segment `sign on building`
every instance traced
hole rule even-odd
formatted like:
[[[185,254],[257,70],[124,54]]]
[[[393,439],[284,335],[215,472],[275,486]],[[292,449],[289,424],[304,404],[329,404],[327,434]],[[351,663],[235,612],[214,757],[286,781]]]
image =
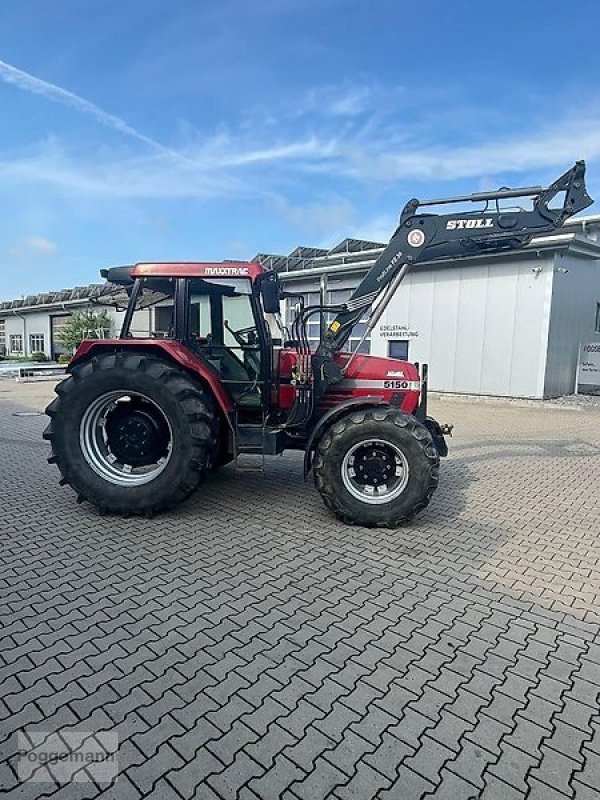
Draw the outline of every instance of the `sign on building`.
[[[600,342],[580,344],[576,382],[576,393],[587,394],[600,394]]]
[[[389,339],[406,339],[417,338],[419,335],[419,331],[409,328],[409,326],[397,323],[387,324],[382,323],[379,327],[379,333],[382,338]]]

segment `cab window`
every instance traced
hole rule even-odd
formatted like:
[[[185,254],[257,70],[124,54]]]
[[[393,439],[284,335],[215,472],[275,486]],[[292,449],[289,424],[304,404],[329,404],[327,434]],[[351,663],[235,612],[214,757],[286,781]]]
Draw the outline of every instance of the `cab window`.
[[[140,280],[140,286],[136,304],[127,335],[131,338],[175,338],[175,323],[174,316],[175,304],[174,299],[176,282],[171,278],[149,278]]]
[[[237,279],[210,280],[194,279],[189,281],[188,294],[188,305],[190,316],[188,328],[190,345],[199,352],[216,371],[235,402],[245,405],[260,405],[262,393],[261,356],[259,341],[251,300],[251,286],[249,280]]]

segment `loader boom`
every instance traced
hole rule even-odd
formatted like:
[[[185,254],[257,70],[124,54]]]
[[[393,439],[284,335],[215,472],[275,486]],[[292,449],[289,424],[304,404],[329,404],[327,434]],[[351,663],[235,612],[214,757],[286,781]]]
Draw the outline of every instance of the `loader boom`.
[[[344,373],[332,358],[347,342],[354,325],[372,308],[366,334],[373,328],[402,279],[418,262],[459,259],[483,253],[498,252],[524,247],[533,237],[556,230],[572,215],[586,208],[593,202],[587,193],[585,185],[585,161],[580,161],[548,187],[527,187],[421,201],[414,199],[408,202],[401,213],[399,223],[388,244],[330,325],[313,358],[314,389],[317,401],[329,386],[342,378]],[[418,213],[421,207],[466,202],[484,202],[484,208],[474,211],[444,214]],[[501,209],[499,201],[521,197],[533,198],[533,209]],[[558,195],[565,193],[559,206],[550,205]]]

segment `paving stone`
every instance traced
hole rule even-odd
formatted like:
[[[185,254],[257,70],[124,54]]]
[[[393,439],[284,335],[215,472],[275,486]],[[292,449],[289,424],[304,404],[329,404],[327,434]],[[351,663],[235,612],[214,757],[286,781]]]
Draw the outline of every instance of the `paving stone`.
[[[348,780],[348,776],[324,758],[318,758],[315,763],[312,771],[303,780],[294,782],[291,787],[294,794],[303,800],[323,800],[331,796],[334,789]]]
[[[285,752],[286,757],[292,761],[303,770],[308,773],[313,769],[315,759],[322,753],[337,766],[341,768],[340,764],[330,757],[330,753],[335,746],[335,742],[313,726],[311,725],[306,730],[302,738],[286,747]]]
[[[176,769],[183,765],[183,761],[166,741],[159,747],[157,751],[140,765],[131,768],[126,772],[129,778],[143,794],[149,792],[160,777],[164,775],[171,770]]]
[[[524,708],[526,709],[530,707],[518,699],[511,697],[499,692],[494,692],[494,696],[490,704],[481,709],[481,716],[488,716],[509,727],[514,727],[514,720],[518,712],[522,712]],[[556,707],[553,711],[556,712]]]
[[[340,800],[364,800],[364,798],[375,797],[378,791],[388,787],[391,782],[387,778],[368,764],[364,762],[359,762],[357,769],[351,780],[335,789],[334,796]]]
[[[585,760],[583,770],[574,777],[577,781],[593,789],[597,790],[600,785],[600,755],[584,748],[582,752]]]
[[[509,744],[535,757],[541,758],[542,754],[540,747],[543,739],[548,736],[548,733],[543,727],[523,717],[516,716],[516,725],[513,730],[508,732],[504,739]],[[488,747],[488,749],[500,755],[499,748],[493,747]]]
[[[598,800],[598,793],[597,789],[579,782],[577,779],[574,779],[572,784],[576,800]],[[546,785],[542,785],[542,790]]]
[[[590,735],[591,731],[590,725],[592,717],[597,713],[597,710],[592,710],[589,705],[581,703],[573,699],[567,699],[563,708],[559,712],[555,713],[554,721],[562,721]]]
[[[255,739],[244,746],[244,750],[250,755],[253,760],[260,764],[266,769],[271,767],[277,755],[285,749],[287,757],[291,758],[296,763],[298,763],[297,759],[293,757],[293,748],[298,745],[296,738],[276,723],[272,723],[265,735],[259,737],[255,734]]]
[[[233,762],[224,770],[216,775],[213,775],[208,778],[208,783],[216,792],[218,796],[224,800],[236,800],[239,791],[241,787],[253,778],[263,773],[264,769],[244,752],[238,752]]]
[[[224,765],[211,753],[204,747],[200,747],[192,760],[187,762],[181,768],[173,769],[165,774],[166,781],[172,785],[182,797],[187,798],[193,797],[197,788],[202,785],[209,775],[220,772],[224,769]]]
[[[408,708],[400,723],[393,726],[385,725],[393,735],[415,749],[419,747],[423,733],[434,726],[431,720],[412,708]],[[362,726],[356,729],[359,733],[367,738],[364,731]],[[379,738],[378,736],[372,737],[369,740],[377,743]]]
[[[360,719],[359,713],[347,707],[340,701],[334,705],[331,711],[326,715],[321,712],[314,722],[314,726],[328,737],[334,740],[340,739],[348,726]]]
[[[528,720],[546,731],[546,735],[549,735],[561,710],[553,703],[537,695],[535,696],[530,696],[529,701],[525,707],[520,706],[515,718]]]
[[[528,779],[529,791],[527,795],[527,800],[564,800],[573,796],[570,789],[567,794],[565,794],[548,785],[540,781],[532,777]],[[580,792],[574,796],[578,799],[576,800],[581,800],[582,796]],[[596,799],[599,794],[596,793]]]
[[[251,729],[245,725],[240,720],[236,720],[229,731],[218,739],[209,739],[206,744],[207,748],[212,752],[226,765],[230,765],[236,758],[240,750],[258,739],[258,735]]]
[[[243,715],[249,714],[253,711],[253,707],[239,696],[234,696],[226,705],[213,711],[209,711],[206,715],[207,719],[219,728],[221,731],[226,732],[232,727],[235,721]]]
[[[401,764],[398,771],[396,780],[389,789],[381,791],[377,796],[383,800],[407,800],[408,797],[412,800],[420,800],[427,794],[432,792],[435,788],[434,784],[424,778],[415,772]]]
[[[356,764],[366,753],[370,753],[373,749],[373,745],[349,729],[345,733],[343,739],[333,747],[330,745],[328,749],[324,752],[323,757],[339,769],[345,773],[348,777],[352,777],[356,769]]]
[[[481,795],[477,789],[459,776],[447,770],[442,770],[437,780],[439,781],[435,790],[426,795],[427,800],[434,798],[437,800],[479,800]]]
[[[277,798],[297,780],[302,779],[305,774],[291,761],[283,755],[279,755],[270,771],[259,778],[255,778],[248,783],[248,787],[260,798],[266,798],[270,797]]]
[[[399,739],[390,732],[384,732],[381,738],[381,742],[373,751],[364,756],[364,762],[387,778],[391,782],[395,779],[397,770],[404,760],[414,755],[415,749]]]
[[[484,748],[467,740],[466,739],[457,757],[452,761],[446,764],[447,769],[481,790],[484,787],[483,774],[495,760],[495,756]],[[499,777],[503,777],[500,773]]]
[[[161,778],[155,785],[152,791],[148,794],[144,796],[145,800],[181,800],[181,795],[169,784],[165,778]],[[122,796],[123,800],[127,800],[128,796],[127,790]],[[132,795],[132,797],[141,797],[141,795]],[[104,800],[104,795],[101,795],[101,800]],[[208,795],[205,800],[209,800]]]
[[[177,737],[184,733],[184,729],[171,715],[167,714],[160,721],[156,726],[146,730],[142,733],[133,736],[133,742],[148,758],[155,754],[162,743],[174,737]]]
[[[444,711],[449,711],[458,717],[462,719],[465,723],[474,725],[482,708],[486,706],[486,710],[491,709],[494,704],[494,700],[488,707],[486,704],[486,700],[477,695],[470,692],[464,688],[460,688],[457,693],[457,697],[453,702],[448,704],[440,716],[443,716]],[[501,700],[494,698],[497,703],[506,703],[506,697]]]
[[[114,784],[108,788],[103,790],[99,796],[103,800],[137,800],[143,796],[139,790],[129,779],[126,775],[120,774]],[[161,784],[155,791],[146,797],[158,800],[180,800],[179,796],[174,792],[172,788]]]
[[[288,712],[287,708],[269,697],[264,702],[259,708],[244,714],[242,718],[245,724],[253,730],[260,736],[264,735],[268,729],[270,724],[276,720],[287,718]]]
[[[526,792],[528,790],[526,779],[529,773],[539,762],[539,758],[534,755],[525,752],[506,742],[501,745],[502,752],[499,760],[490,766],[489,772],[520,791]]]
[[[428,780],[435,785],[439,782],[441,770],[445,763],[453,759],[455,755],[453,751],[426,735],[421,738],[420,746],[414,756],[408,758],[403,761],[404,766],[409,768]]]
[[[522,800],[525,796],[523,793],[494,775],[487,773],[484,778],[485,784],[482,794],[478,793],[472,796],[482,800]]]

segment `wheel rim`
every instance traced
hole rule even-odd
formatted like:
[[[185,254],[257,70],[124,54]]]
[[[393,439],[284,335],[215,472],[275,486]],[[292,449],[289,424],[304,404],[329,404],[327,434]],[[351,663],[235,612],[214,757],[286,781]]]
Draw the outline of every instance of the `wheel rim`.
[[[341,467],[341,473],[344,486],[352,496],[364,503],[377,505],[390,502],[403,493],[409,480],[409,467],[407,459],[401,449],[391,442],[379,439],[370,439],[358,443],[351,447],[345,455]]]
[[[80,424],[80,447],[85,460],[94,471],[105,480],[116,485],[132,487],[147,484],[163,472],[170,460],[172,451],[172,432],[168,419],[156,403],[144,395],[126,390],[107,392],[95,399],[85,412]]]

